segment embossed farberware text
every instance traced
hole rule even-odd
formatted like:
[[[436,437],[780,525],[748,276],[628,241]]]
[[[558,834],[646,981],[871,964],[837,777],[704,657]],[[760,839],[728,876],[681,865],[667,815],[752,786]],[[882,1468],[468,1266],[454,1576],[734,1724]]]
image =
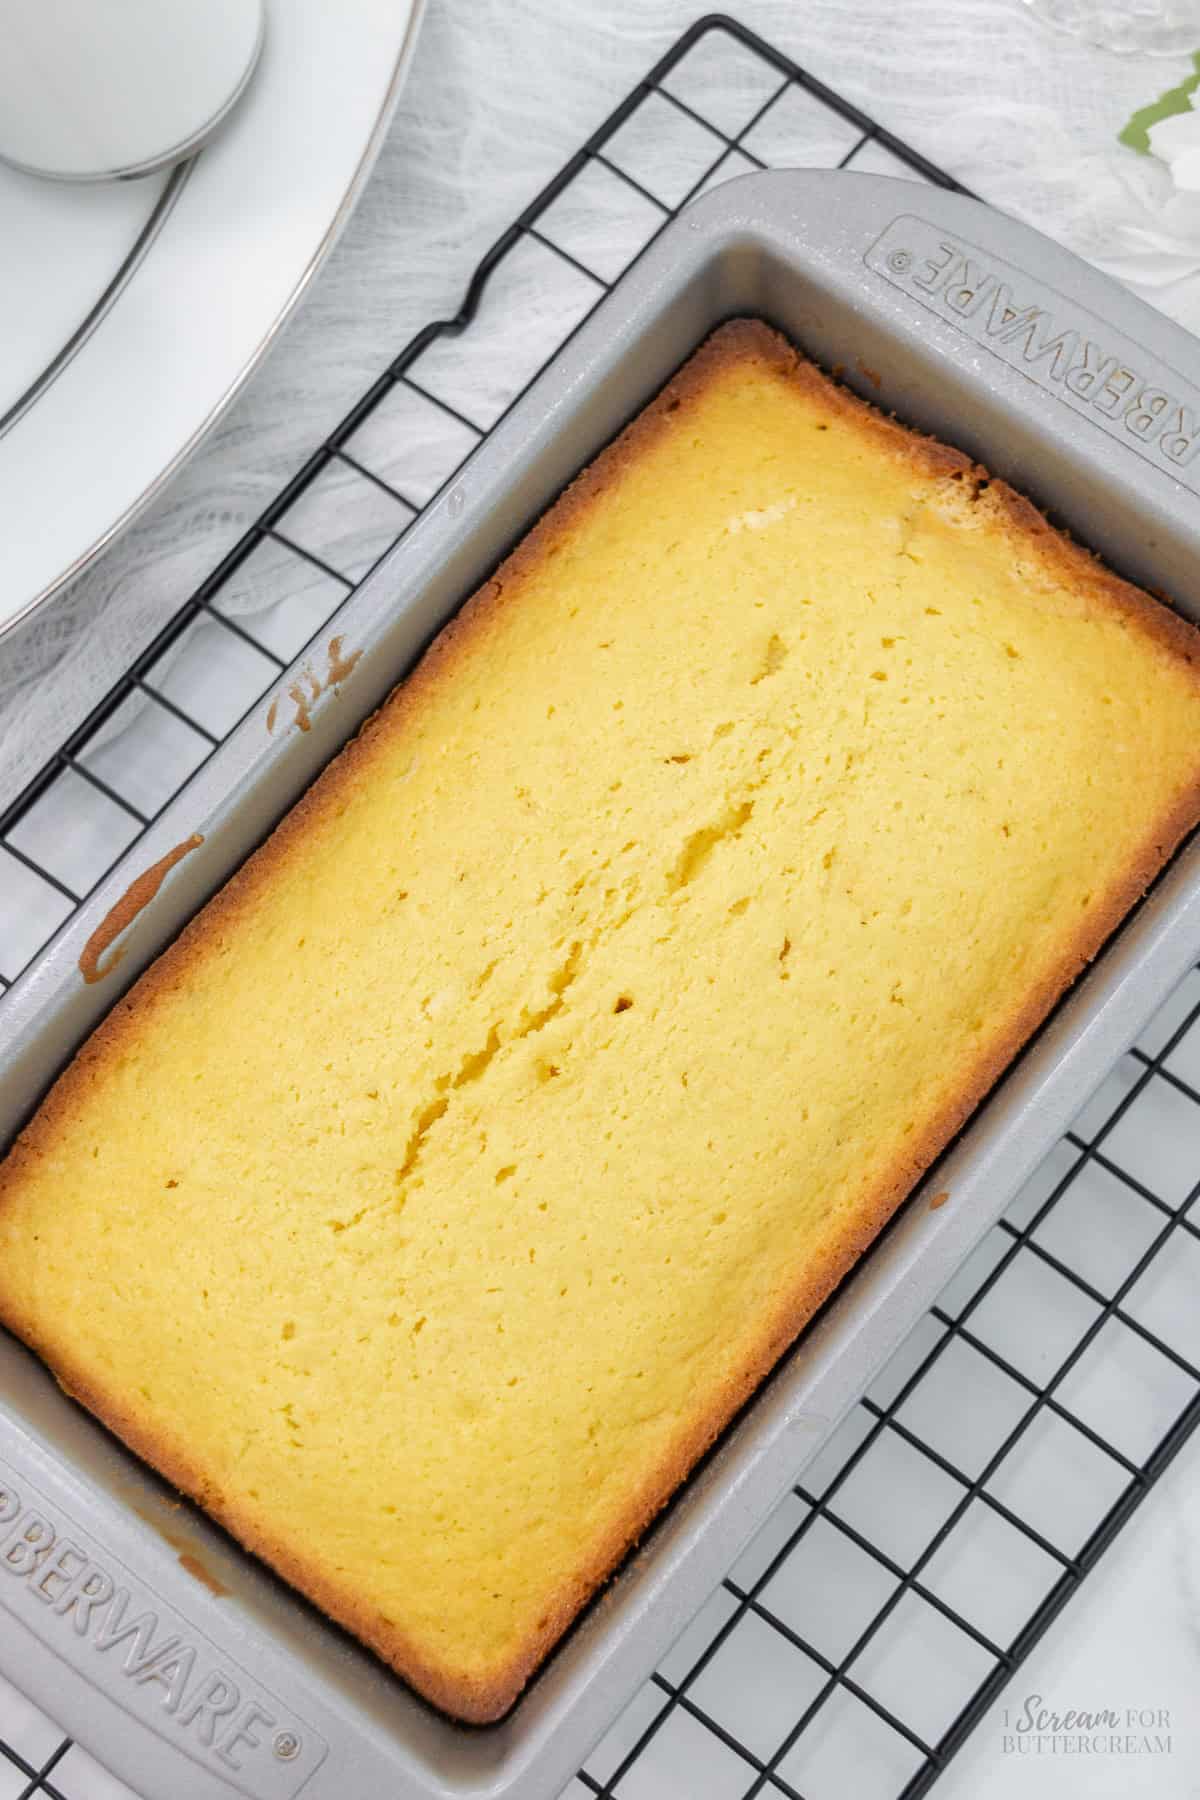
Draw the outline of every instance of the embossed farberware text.
[[[14,1477],[0,1464],[0,1603],[124,1710],[253,1800],[291,1800],[326,1756],[326,1742],[161,1598],[157,1593],[35,1489],[26,1476]]]
[[[1189,487],[1200,487],[1200,396],[1172,370],[1121,342],[1114,330],[1063,295],[951,233],[911,214],[895,219],[866,254],[866,265],[1036,383]]]

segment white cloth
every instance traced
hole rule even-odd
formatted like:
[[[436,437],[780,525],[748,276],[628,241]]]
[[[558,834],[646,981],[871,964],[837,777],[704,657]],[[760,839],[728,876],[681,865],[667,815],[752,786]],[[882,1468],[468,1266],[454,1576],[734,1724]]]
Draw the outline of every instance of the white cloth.
[[[424,321],[454,311],[480,253],[700,10],[694,0],[432,0],[398,116],[355,218],[278,345],[211,437],[153,508],[83,579],[0,644],[0,803],[14,795],[234,542],[267,500]],[[1017,0],[743,0],[738,16],[993,203],[1032,222],[1139,289],[1169,313],[1200,331],[1200,205],[1174,193],[1166,166],[1119,146],[1115,135],[1132,111],[1187,73],[1187,64],[1103,53],[1050,29]],[[544,324],[531,304],[526,327],[537,335]]]

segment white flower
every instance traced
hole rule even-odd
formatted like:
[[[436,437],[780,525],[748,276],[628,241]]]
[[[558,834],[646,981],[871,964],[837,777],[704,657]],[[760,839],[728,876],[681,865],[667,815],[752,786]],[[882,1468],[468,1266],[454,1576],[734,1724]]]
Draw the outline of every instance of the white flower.
[[[1147,133],[1153,155],[1168,164],[1175,188],[1183,192],[1200,192],[1200,113],[1190,110],[1166,118],[1150,126]]]

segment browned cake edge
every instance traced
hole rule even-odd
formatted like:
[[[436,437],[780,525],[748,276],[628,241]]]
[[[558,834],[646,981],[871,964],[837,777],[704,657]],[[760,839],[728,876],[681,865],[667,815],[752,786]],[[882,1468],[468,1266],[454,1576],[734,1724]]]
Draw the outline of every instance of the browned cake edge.
[[[1051,1008],[1095,954],[1200,816],[1200,745],[1195,783],[1183,798],[1149,823],[1143,847],[1081,923],[1060,964],[1021,1004],[1002,1039],[964,1070],[960,1088],[848,1221],[820,1267],[808,1266],[743,1363],[713,1394],[708,1414],[664,1462],[646,1472],[637,1493],[594,1554],[549,1601],[544,1625],[484,1679],[431,1659],[419,1643],[381,1620],[359,1594],[345,1589],[322,1566],[245,1512],[237,1497],[215,1491],[205,1471],[121,1396],[103,1391],[47,1323],[23,1314],[0,1280],[0,1319],[46,1360],[62,1386],[134,1450],[337,1622],[357,1636],[434,1704],[466,1723],[490,1723],[506,1713],[549,1650],[869,1244],[977,1106]],[[1120,579],[1044,519],[1033,505],[961,453],[895,422],[826,377],[776,333],[755,320],[735,320],[715,332],[622,435],[589,466],[440,634],[418,665],[287,815],[269,838],[115,1006],[57,1082],[0,1168],[0,1204],[19,1182],[22,1168],[71,1112],[76,1098],[103,1079],[105,1064],[137,1030],[140,1011],[170,997],[178,977],[213,935],[231,928],[271,882],[280,859],[368,772],[373,744],[380,732],[394,733],[439,681],[454,679],[457,655],[473,637],[493,631],[520,582],[659,435],[678,423],[715,375],[751,358],[821,398],[833,416],[873,438],[883,452],[904,458],[924,477],[964,481],[1007,529],[1023,554],[1033,554],[1094,603],[1117,611],[1139,632],[1191,667],[1200,690],[1200,633],[1145,593]]]

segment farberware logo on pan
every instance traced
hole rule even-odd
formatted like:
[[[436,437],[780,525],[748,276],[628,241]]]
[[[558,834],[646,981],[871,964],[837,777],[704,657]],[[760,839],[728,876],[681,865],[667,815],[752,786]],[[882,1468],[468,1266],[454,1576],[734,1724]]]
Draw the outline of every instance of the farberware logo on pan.
[[[326,1743],[116,1558],[100,1550],[88,1534],[50,1505],[25,1478],[12,1478],[0,1464],[0,1606],[8,1610],[126,1712],[253,1800],[291,1800],[327,1755]]]
[[[1112,329],[1068,299],[993,256],[915,216],[905,214],[894,221],[865,255],[868,267],[959,328],[985,348],[1191,488],[1197,487],[1200,470],[1200,396],[1169,368],[1117,341]]]

